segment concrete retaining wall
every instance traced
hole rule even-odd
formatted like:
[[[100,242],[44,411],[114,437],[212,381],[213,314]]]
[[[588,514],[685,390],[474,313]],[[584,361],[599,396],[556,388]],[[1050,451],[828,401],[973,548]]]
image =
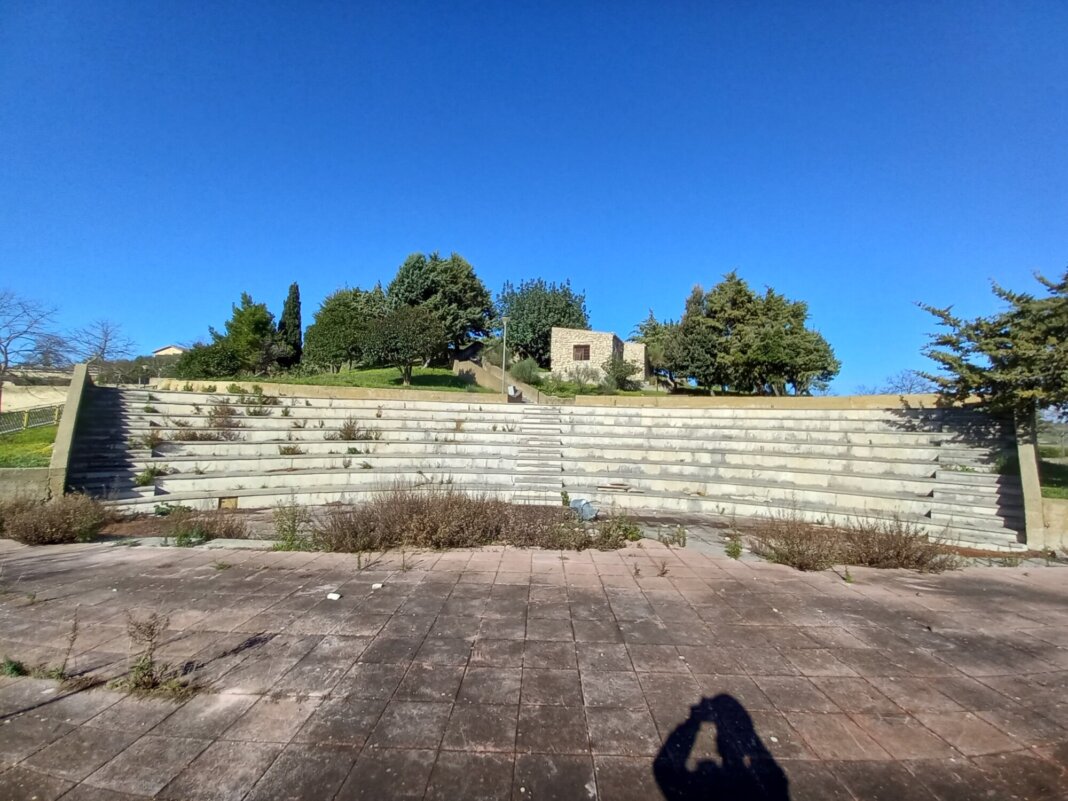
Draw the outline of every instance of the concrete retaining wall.
[[[46,500],[49,496],[49,484],[50,468],[5,468],[0,470],[0,500],[28,499],[39,500]]]
[[[1044,522],[1044,540],[1041,546],[1047,549],[1054,549],[1062,551],[1068,550],[1068,500],[1043,498],[1042,503]],[[1032,540],[1029,536],[1029,546]]]
[[[63,495],[66,489],[68,471],[76,430],[77,422],[87,388],[93,384],[86,364],[80,364],[75,366],[55,440],[48,470],[48,494],[53,497]]]

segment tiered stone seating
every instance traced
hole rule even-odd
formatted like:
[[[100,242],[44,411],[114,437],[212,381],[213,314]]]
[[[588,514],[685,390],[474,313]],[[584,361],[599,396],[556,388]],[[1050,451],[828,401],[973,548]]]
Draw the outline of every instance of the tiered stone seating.
[[[119,390],[91,387],[78,429],[69,483],[131,510],[150,511],[161,501],[211,508],[227,497],[242,508],[267,507],[290,500],[310,504],[360,499],[397,483],[458,486],[472,492],[491,492],[520,502],[561,503],[561,493],[627,509],[746,516],[793,514],[822,521],[899,517],[924,525],[930,532],[980,547],[1021,549],[1023,518],[1018,476],[1000,474],[997,469],[1014,444],[1011,426],[964,410],[699,408],[509,405],[492,398],[457,397],[457,401],[346,399],[302,396],[297,386],[258,417],[234,395],[148,389]],[[232,407],[240,428],[210,429],[208,412],[219,403]],[[357,440],[338,439],[342,424],[351,417],[361,428]],[[153,468],[158,474],[145,486],[137,486],[136,477]],[[189,441],[190,432],[219,439]]]

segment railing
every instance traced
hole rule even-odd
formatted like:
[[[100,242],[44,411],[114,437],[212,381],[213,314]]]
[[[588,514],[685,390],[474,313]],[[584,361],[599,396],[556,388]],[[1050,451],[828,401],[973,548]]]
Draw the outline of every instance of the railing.
[[[25,429],[58,424],[62,413],[63,404],[58,404],[0,413],[0,434],[14,433]]]

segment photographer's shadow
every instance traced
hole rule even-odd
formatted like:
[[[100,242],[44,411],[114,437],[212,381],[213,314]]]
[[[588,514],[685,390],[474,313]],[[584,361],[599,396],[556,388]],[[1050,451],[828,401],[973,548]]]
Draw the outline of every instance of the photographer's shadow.
[[[787,777],[755,731],[751,717],[742,705],[730,695],[720,694],[713,698],[704,698],[692,707],[689,718],[674,729],[663,745],[654,762],[653,771],[659,788],[667,801],[790,801]],[[703,724],[714,725],[716,733],[716,744],[719,760],[707,759],[688,765],[699,732]]]

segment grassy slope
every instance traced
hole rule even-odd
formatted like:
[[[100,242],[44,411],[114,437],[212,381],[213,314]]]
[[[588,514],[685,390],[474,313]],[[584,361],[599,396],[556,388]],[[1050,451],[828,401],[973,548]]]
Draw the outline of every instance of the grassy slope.
[[[57,429],[57,426],[42,426],[11,434],[0,435],[0,468],[48,467],[50,459],[51,452]]]
[[[411,387],[403,387],[399,371],[395,368],[376,368],[332,373],[325,373],[312,376],[281,376],[258,379],[238,379],[244,381],[260,381],[264,382],[307,385],[343,386],[390,389],[416,389],[442,391],[473,392],[490,392],[493,391],[470,383],[455,375],[447,368],[414,368]],[[225,387],[225,380],[221,380],[219,384],[220,388]]]
[[[1050,498],[1068,499],[1068,465],[1056,464],[1041,459],[1039,464],[1042,487],[1042,496]]]

